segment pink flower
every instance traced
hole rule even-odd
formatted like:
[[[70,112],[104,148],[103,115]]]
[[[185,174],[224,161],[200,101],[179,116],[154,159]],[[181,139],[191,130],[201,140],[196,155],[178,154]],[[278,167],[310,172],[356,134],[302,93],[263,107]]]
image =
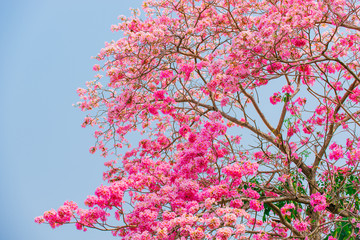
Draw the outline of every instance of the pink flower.
[[[229,98],[226,97],[221,100],[221,105],[222,107],[226,106],[229,101]]]
[[[291,40],[291,41],[295,47],[302,47],[306,44],[306,40],[305,39],[295,38]]]
[[[278,91],[277,93],[274,93],[273,96],[270,97],[270,102],[274,105],[281,101],[281,95]]]
[[[215,239],[220,240],[226,240],[231,236],[233,231],[232,230],[231,228],[227,227],[223,228],[222,228],[218,230],[216,236],[218,237]]]
[[[295,207],[293,203],[290,204],[285,204],[281,209],[281,213],[284,215],[290,216],[291,214],[291,212],[287,210],[294,209]]]
[[[185,75],[185,79],[186,81],[189,80],[190,76],[190,74],[194,71],[195,67],[193,65],[189,64],[185,64],[181,66],[180,69]]]
[[[230,176],[234,178],[240,178],[244,175],[253,175],[257,172],[259,165],[256,163],[246,162],[242,165],[241,165],[238,163],[224,167],[223,171],[225,174]]]
[[[163,219],[166,220],[170,220],[175,218],[176,217],[176,213],[172,212],[165,211],[162,215]]]
[[[330,152],[329,157],[331,160],[335,160],[336,161],[343,157],[343,152],[342,147],[341,147],[337,145],[336,145],[335,143],[331,145],[329,149],[332,149],[332,152]],[[337,146],[333,147],[331,147],[332,146],[334,146],[334,144]]]
[[[326,197],[318,192],[316,193],[311,195],[310,198],[310,204],[314,207],[314,211],[317,212],[319,212],[325,210],[327,206]]]
[[[212,205],[216,200],[213,198],[207,198],[205,201],[205,208],[209,210],[210,208],[211,210]]]
[[[148,109],[149,113],[153,114],[154,115],[158,115],[158,109],[153,106],[149,106]]]
[[[230,202],[230,206],[234,208],[241,208],[244,204],[242,200],[240,199],[235,199]]]
[[[282,92],[284,93],[293,94],[294,92],[293,87],[290,85],[285,85],[284,87],[283,85]]]
[[[253,236],[253,239],[256,240],[269,240],[269,235],[267,233],[261,232],[263,233],[259,233]]]
[[[165,96],[165,93],[167,93],[163,90],[158,90],[160,91],[156,91],[154,94],[155,99],[158,100],[164,100]]]
[[[53,208],[52,210],[48,211],[45,212],[43,216],[43,219],[48,222],[51,227],[54,228],[59,226],[60,224],[61,226],[60,222],[59,217],[57,213]],[[41,219],[39,218],[36,220],[40,221]]]
[[[296,229],[300,232],[306,231],[309,224],[308,222],[300,222],[300,221],[296,219],[293,224],[295,228]]]
[[[94,154],[96,150],[96,147],[92,146],[94,147],[90,147],[89,152],[92,154]]]
[[[249,203],[251,209],[255,210],[256,211],[260,211],[264,208],[263,203],[256,200],[251,200]]]
[[[295,133],[299,132],[299,129],[296,124],[294,127],[294,125],[290,125],[287,132],[287,136],[290,137],[294,135]]]
[[[253,50],[254,52],[259,53],[264,49],[259,45],[258,45],[254,47]]]
[[[213,80],[211,82],[207,83],[207,87],[210,91],[215,92],[216,92],[218,84],[218,82]]]
[[[360,91],[359,87],[356,87],[349,96],[350,99],[356,103],[359,103],[360,101]]]
[[[236,225],[236,233],[237,235],[242,234],[244,234],[246,230],[246,229],[245,225],[241,224],[237,224],[239,225]]]
[[[41,223],[45,222],[45,220],[43,216],[39,216],[37,217],[36,217],[34,221],[37,223],[41,224]]]
[[[166,71],[162,71],[160,74],[159,78],[162,79],[171,79],[173,77],[173,73],[172,70],[164,70]]]
[[[139,216],[140,220],[145,221],[143,222],[148,221],[153,221],[157,218],[158,214],[158,212],[150,210],[151,209],[145,209],[145,210],[139,213]]]
[[[182,126],[179,130],[179,134],[184,137],[185,137],[186,134],[190,131],[190,127],[187,125]]]
[[[274,72],[279,70],[282,69],[282,64],[278,62],[274,62],[276,63],[273,63],[266,68],[266,70],[270,73],[274,73]]]
[[[305,105],[305,104],[307,101],[307,99],[305,98],[298,97],[296,100],[297,103],[301,106]]]
[[[315,110],[316,114],[321,115],[325,113],[327,109],[326,106],[322,105],[323,106],[318,106]]]
[[[58,212],[57,210],[59,218],[58,220],[61,222],[70,222],[71,218],[72,220],[73,215],[72,211],[69,206],[61,206],[60,208],[59,206]]]
[[[207,221],[207,224],[210,229],[214,229],[219,227],[221,222],[219,218],[215,217]]]
[[[259,193],[258,193],[254,190],[250,188],[249,188],[245,190],[243,190],[243,192],[247,197],[255,199],[259,199],[260,197]]]
[[[199,190],[199,184],[195,181],[193,181],[189,179],[184,179],[178,182],[178,187],[179,191],[178,193],[179,197],[184,198],[182,199],[188,200],[195,199],[197,194]]]
[[[352,166],[355,166],[360,160],[360,149],[354,149],[348,152],[347,153],[348,161],[346,163]]]
[[[188,136],[188,140],[190,143],[194,143],[195,142],[197,137],[195,133],[190,133],[189,138]]]
[[[195,230],[191,231],[190,235],[192,239],[197,240],[203,239],[205,235],[203,229],[199,227]]]
[[[333,88],[335,88],[335,90],[339,91],[343,90],[342,83],[340,82],[330,82]]]
[[[223,220],[225,225],[232,225],[236,222],[237,218],[235,214],[233,213],[227,213],[229,214],[225,214],[223,217]]]
[[[93,67],[94,72],[95,71],[99,71],[101,69],[99,65],[97,64],[96,63]]]
[[[307,134],[311,134],[314,130],[313,126],[309,125],[304,125],[303,128],[303,132]]]
[[[278,180],[283,183],[285,183],[287,178],[287,175],[283,175],[283,176],[278,177]]]

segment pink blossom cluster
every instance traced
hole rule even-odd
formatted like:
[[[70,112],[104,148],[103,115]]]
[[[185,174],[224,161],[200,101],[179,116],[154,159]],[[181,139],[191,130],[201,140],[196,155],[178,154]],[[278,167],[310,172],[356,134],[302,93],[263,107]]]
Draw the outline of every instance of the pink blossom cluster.
[[[250,204],[250,208],[256,211],[260,211],[264,208],[263,203],[257,200],[252,200],[248,203]]]
[[[223,227],[225,228],[221,228],[217,231],[216,240],[226,240],[232,235],[233,231],[232,229],[228,227]]]
[[[120,206],[122,202],[125,189],[127,188],[127,184],[123,182],[116,182],[109,186],[103,186],[103,185],[97,188],[95,192],[95,196],[90,196],[85,200],[85,204],[90,207],[97,205],[101,208],[110,208],[110,210],[112,206]]]
[[[288,210],[292,209],[296,208],[295,207],[293,203],[289,204],[285,204],[281,209],[281,213],[286,216],[290,216],[291,214],[292,213]]]
[[[45,221],[53,228],[57,227],[65,223],[67,223],[71,221],[74,216],[74,212],[78,210],[78,208],[77,204],[71,201],[66,201],[63,206],[59,207],[57,211],[54,210],[46,211],[43,216],[40,216],[35,218],[35,222],[40,223],[38,224],[45,222]]]
[[[331,160],[335,160],[336,161],[343,157],[344,156],[342,147],[336,144],[337,143],[332,143],[334,144],[330,145],[329,149],[333,151],[331,153],[330,151],[329,157]]]
[[[259,199],[260,198],[260,194],[256,191],[250,188],[249,188],[245,190],[243,190],[243,192],[247,197],[255,199]]]
[[[294,220],[293,224],[295,229],[299,231],[300,232],[307,231],[308,229],[309,222],[308,224],[308,222],[300,221],[296,219],[297,220]]]
[[[318,192],[316,193],[311,195],[310,198],[310,204],[314,207],[314,211],[316,212],[320,212],[325,210],[327,206],[326,198],[325,195]]]
[[[240,178],[243,176],[254,175],[258,169],[259,164],[250,162],[246,162],[241,165],[238,163],[236,163],[232,165],[230,165],[224,168],[223,173],[224,171],[224,174],[228,175],[234,178]]]

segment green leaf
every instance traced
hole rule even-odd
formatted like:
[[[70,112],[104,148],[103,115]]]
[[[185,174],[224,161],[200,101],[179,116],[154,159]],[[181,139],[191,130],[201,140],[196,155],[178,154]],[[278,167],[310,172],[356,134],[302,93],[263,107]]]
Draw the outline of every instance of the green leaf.
[[[269,215],[270,217],[270,211],[271,209],[269,205],[265,203],[264,204],[264,214],[262,220],[265,222],[268,218]]]

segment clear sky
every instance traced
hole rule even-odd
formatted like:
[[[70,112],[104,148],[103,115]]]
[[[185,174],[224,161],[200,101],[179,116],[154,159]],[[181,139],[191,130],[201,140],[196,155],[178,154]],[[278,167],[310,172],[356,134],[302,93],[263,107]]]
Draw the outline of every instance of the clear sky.
[[[39,225],[33,222],[33,218],[52,208],[57,209],[66,200],[74,200],[83,206],[83,201],[87,195],[93,194],[96,187],[102,183],[103,159],[97,155],[91,155],[88,150],[95,140],[92,136],[93,129],[84,129],[80,126],[86,114],[71,106],[78,101],[76,89],[84,86],[85,82],[93,79],[92,65],[97,62],[90,57],[96,55],[104,45],[104,42],[119,38],[121,34],[110,32],[110,26],[118,22],[118,15],[130,15],[129,7],[138,8],[142,1],[138,0],[13,0],[1,2],[0,13],[0,137],[0,188],[1,192],[0,199],[0,239],[9,240],[73,240],[114,239],[111,234],[90,230],[84,233],[75,229],[74,225],[61,227],[54,230],[47,225]]]

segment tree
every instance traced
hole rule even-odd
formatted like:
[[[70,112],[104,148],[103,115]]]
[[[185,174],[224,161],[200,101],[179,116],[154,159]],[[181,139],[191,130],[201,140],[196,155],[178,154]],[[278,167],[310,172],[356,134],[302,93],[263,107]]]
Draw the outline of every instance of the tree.
[[[115,159],[104,163],[110,169],[103,174],[108,183],[97,188],[94,195],[84,200],[89,209],[79,209],[75,202],[67,202],[57,210],[51,210],[36,218],[37,223],[47,222],[52,228],[72,222],[79,229],[95,228],[108,231],[127,239],[359,239],[360,217],[359,182],[360,144],[359,134],[360,108],[359,70],[360,28],[359,3],[353,0],[149,0],[143,3],[144,19],[137,10],[132,17],[121,17],[121,23],[112,26],[112,31],[121,31],[124,37],[106,44],[97,57],[101,65],[94,65],[94,70],[106,72],[106,77],[97,74],[96,80],[87,83],[87,89],[77,89],[82,101],[77,105],[83,110],[91,110],[92,115],[86,117],[83,125],[99,126],[95,133],[96,143],[89,152],[100,151],[103,156]],[[126,139],[133,135],[140,140],[132,145]]]

